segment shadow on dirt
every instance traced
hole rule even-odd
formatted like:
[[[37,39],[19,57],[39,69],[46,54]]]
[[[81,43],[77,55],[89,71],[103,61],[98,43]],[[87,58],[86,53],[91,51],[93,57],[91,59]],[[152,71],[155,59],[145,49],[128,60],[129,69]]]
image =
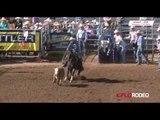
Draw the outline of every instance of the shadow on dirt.
[[[89,79],[84,80],[88,82],[93,82],[106,83],[121,83],[134,82],[141,82],[137,80],[112,80],[104,78],[91,78]]]
[[[89,85],[85,83],[70,83],[63,85],[66,87],[72,87],[81,88],[85,88]]]
[[[89,83],[95,82],[100,83],[106,83],[110,84],[115,83],[123,83],[138,82],[142,82],[139,80],[112,80],[104,78],[92,78],[88,79],[82,80],[86,82],[82,83],[75,83],[77,82],[72,83],[68,83],[63,86],[68,87],[72,87],[81,88],[85,88],[89,86]]]
[[[18,71],[16,72],[7,72],[10,73],[38,73],[42,74],[46,72],[39,72],[27,71]]]
[[[79,83],[77,84],[71,84],[68,86],[73,87],[83,88],[88,86],[88,84],[85,84]]]

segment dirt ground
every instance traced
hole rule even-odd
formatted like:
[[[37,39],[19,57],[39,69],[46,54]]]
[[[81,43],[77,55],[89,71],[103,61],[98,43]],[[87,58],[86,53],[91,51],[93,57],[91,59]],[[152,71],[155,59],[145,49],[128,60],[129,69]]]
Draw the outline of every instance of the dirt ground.
[[[94,103],[92,102],[101,103],[105,102],[108,103],[113,103],[130,102],[132,103],[137,102],[141,103],[142,102],[148,103],[153,102],[160,102],[160,72],[157,72],[157,64],[148,64],[150,65],[143,64],[138,67],[135,63],[129,64],[101,64],[97,63],[96,55],[94,59],[88,58],[84,65],[85,71],[83,71],[81,75],[86,76],[86,80],[74,80],[72,84],[64,83],[63,86],[53,85],[52,82],[52,76],[54,67],[61,65],[57,62],[53,62],[47,63],[48,62],[40,63],[28,62],[12,63],[0,64],[0,102],[4,103],[13,102],[18,102],[23,103],[25,102],[58,103],[62,102],[67,103],[73,102],[80,103],[82,102],[87,103]],[[134,93],[149,93],[149,98],[117,98],[116,95],[118,93]]]

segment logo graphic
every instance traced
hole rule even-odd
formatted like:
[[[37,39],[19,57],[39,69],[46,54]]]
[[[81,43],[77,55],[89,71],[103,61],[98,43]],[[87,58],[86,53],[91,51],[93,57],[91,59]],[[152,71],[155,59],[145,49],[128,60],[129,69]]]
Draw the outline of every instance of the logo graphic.
[[[116,96],[116,98],[149,98],[149,93],[117,93]]]

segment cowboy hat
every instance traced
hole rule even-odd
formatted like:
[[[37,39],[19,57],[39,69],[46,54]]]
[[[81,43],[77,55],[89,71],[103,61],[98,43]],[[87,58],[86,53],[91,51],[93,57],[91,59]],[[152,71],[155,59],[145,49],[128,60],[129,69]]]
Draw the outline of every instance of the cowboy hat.
[[[117,30],[115,30],[114,33],[121,33]]]
[[[3,21],[6,21],[7,19],[3,17],[2,18],[1,20]]]
[[[82,24],[80,24],[79,27],[84,27],[84,25]]]
[[[92,23],[93,23],[97,22],[95,18],[93,21],[92,19]]]
[[[71,24],[75,24],[75,21],[72,21]]]
[[[71,23],[70,25],[69,23],[68,27],[72,27]]]
[[[132,29],[136,27],[132,26],[130,28]]]
[[[105,21],[109,21],[113,18],[109,17],[103,17],[103,20]]]
[[[139,30],[138,29],[137,34],[141,34],[141,31]]]
[[[26,21],[22,24],[25,25],[29,25],[30,23],[30,21]]]
[[[88,19],[87,21],[86,19],[86,23],[89,23]]]
[[[91,24],[89,23],[86,24],[87,26],[91,26]]]
[[[109,25],[106,21],[104,24],[105,27],[108,27]]]
[[[48,17],[45,21],[44,19],[44,22],[51,22],[53,21],[49,18]]]
[[[23,18],[20,17],[16,17],[15,20],[18,20],[19,18],[19,20]]]
[[[75,39],[76,38],[70,37],[69,41],[77,40]]]
[[[61,24],[58,22],[54,22],[53,25],[55,26],[59,26]]]

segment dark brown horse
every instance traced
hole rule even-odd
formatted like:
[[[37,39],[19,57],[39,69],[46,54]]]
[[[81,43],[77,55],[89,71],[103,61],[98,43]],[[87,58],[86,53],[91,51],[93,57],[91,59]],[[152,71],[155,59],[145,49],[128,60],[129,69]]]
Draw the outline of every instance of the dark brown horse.
[[[65,60],[66,61],[64,65],[65,68],[66,66],[67,70],[67,74],[65,78],[66,81],[69,77],[69,74],[71,76],[70,80],[70,84],[71,83],[74,77],[75,72],[77,69],[78,73],[78,77],[80,74],[84,69],[82,61],[83,60],[79,58],[77,54],[77,53],[72,50],[68,51],[68,52],[67,56]]]

